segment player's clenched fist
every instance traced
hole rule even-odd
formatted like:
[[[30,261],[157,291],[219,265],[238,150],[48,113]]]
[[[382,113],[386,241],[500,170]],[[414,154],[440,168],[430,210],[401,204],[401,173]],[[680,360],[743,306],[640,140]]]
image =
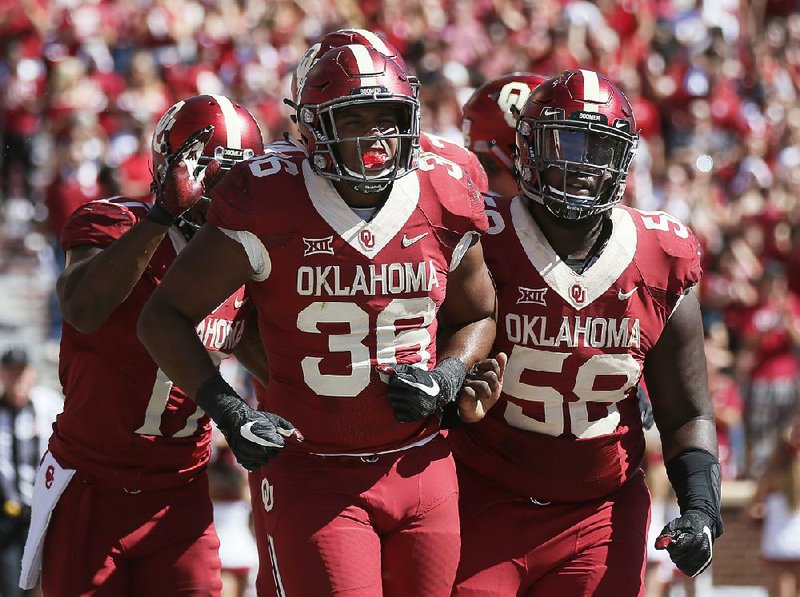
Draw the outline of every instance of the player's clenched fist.
[[[221,176],[221,164],[213,159],[195,178],[195,170],[198,160],[214,131],[214,125],[209,125],[195,132],[179,147],[175,153],[169,156],[163,170],[155,173],[152,188],[155,195],[155,204],[148,214],[147,219],[168,226],[174,224],[179,216],[199,202],[205,192],[213,186]]]
[[[508,358],[506,354],[501,352],[494,358],[478,361],[471,369],[462,388],[457,397],[458,415],[463,423],[474,423],[480,421],[499,398],[502,390],[503,377]]]
[[[302,436],[292,424],[276,414],[254,410],[244,402],[221,376],[218,374],[202,384],[197,393],[196,402],[214,421],[219,429],[223,432],[232,451],[238,462],[247,470],[254,471],[264,465],[291,441],[303,441]]]
[[[466,377],[466,369],[459,359],[451,357],[440,361],[431,372],[409,364],[399,364],[391,368],[384,368],[384,372],[389,374],[389,397],[397,420],[401,422],[412,422],[422,420],[440,412],[445,405],[454,401]]]
[[[675,565],[687,576],[693,577],[704,571],[711,563],[713,554],[714,530],[714,524],[711,518],[702,511],[688,510],[685,514],[669,522],[662,530],[656,541],[656,549],[666,549]]]

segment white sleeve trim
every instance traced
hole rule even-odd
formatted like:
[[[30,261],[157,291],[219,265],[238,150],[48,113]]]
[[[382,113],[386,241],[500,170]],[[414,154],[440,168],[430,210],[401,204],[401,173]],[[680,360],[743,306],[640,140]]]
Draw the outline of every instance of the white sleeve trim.
[[[687,288],[683,294],[679,297],[673,309],[668,318],[669,320],[673,316],[684,299],[688,294],[694,291],[694,286],[690,286],[692,287]]]
[[[449,272],[453,272],[460,264],[466,252],[480,236],[476,231],[470,231],[463,236],[453,251],[449,268]]]
[[[249,261],[254,273],[251,277],[254,281],[260,282],[266,280],[269,276],[271,272],[271,260],[268,252],[258,237],[250,231],[241,231],[219,228],[225,235],[241,244],[246,252]]]

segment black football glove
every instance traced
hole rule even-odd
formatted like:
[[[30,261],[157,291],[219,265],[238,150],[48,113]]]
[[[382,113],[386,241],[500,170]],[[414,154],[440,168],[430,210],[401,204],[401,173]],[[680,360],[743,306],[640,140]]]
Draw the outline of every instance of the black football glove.
[[[637,385],[637,401],[640,412],[640,415],[643,429],[648,430],[652,428],[654,424],[654,419],[652,405],[646,391],[642,385]]]
[[[690,577],[696,576],[703,572],[711,563],[713,554],[714,530],[714,523],[708,515],[698,510],[688,510],[681,516],[671,521],[663,528],[656,541],[656,549],[666,549],[675,565],[685,574]]]
[[[466,377],[466,369],[459,359],[453,357],[442,360],[433,370],[428,371],[409,364],[399,364],[387,371],[390,375],[388,383],[390,400],[397,420],[401,422],[411,422],[423,420],[435,414],[441,413],[441,409],[447,404],[453,402]]]
[[[225,436],[232,452],[240,464],[249,471],[255,471],[279,453],[289,441],[302,441],[302,436],[291,423],[276,414],[254,410],[243,401],[219,374],[203,383],[197,393],[196,402],[213,420]]]
[[[166,226],[172,226],[181,215],[200,201],[204,193],[218,181],[222,174],[220,162],[213,160],[195,178],[195,169],[199,158],[215,130],[212,124],[197,131],[184,141],[176,151],[168,157],[165,164],[154,174],[151,189],[155,196],[155,203],[148,214],[147,219]]]
[[[673,457],[666,465],[667,473],[677,497],[681,515],[667,524],[656,539],[656,549],[667,549],[672,560],[681,571],[688,576],[693,577],[701,573],[710,565],[713,554],[713,543],[723,532],[723,523],[720,511],[720,467],[716,456],[702,449],[689,449]]]

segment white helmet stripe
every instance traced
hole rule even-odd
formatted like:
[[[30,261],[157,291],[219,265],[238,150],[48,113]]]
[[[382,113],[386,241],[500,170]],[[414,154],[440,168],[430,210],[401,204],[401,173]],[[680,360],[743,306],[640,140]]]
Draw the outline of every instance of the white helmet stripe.
[[[356,60],[358,67],[358,71],[362,73],[375,73],[376,69],[371,55],[365,46],[353,45],[346,46],[353,54]],[[361,77],[361,86],[377,86],[379,83],[376,77]]]
[[[584,99],[589,101],[584,101],[584,111],[591,112],[598,112],[599,107],[598,103],[602,103],[600,92],[599,77],[595,71],[581,69],[584,85]]]
[[[372,47],[373,47],[378,51],[385,56],[393,56],[394,52],[388,48],[384,41],[377,35],[369,30],[361,29],[350,29],[345,31],[355,33],[360,35],[366,39]]]
[[[241,140],[241,124],[239,116],[230,100],[226,96],[212,94],[212,96],[217,102],[221,108],[227,132],[227,147],[234,149],[242,149]]]

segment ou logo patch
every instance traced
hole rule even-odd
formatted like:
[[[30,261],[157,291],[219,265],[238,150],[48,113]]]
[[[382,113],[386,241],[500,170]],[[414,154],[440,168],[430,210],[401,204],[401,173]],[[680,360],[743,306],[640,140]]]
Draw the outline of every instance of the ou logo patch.
[[[570,295],[573,300],[575,304],[579,305],[584,303],[586,299],[586,291],[582,286],[578,284],[574,284],[570,290]]]
[[[375,238],[373,233],[369,230],[365,230],[360,231],[359,238],[361,243],[365,248],[370,249],[375,246]]]
[[[274,487],[269,482],[267,478],[263,478],[261,484],[261,495],[265,510],[269,512],[273,509],[274,505]]]
[[[51,488],[54,482],[55,470],[53,465],[49,465],[45,472],[45,485],[47,489]]]
[[[512,107],[516,107],[517,111],[521,111],[531,93],[531,89],[527,83],[518,81],[514,81],[506,84],[501,90],[498,96],[497,103],[504,116],[505,121],[512,128],[516,128],[516,116],[512,111]]]

